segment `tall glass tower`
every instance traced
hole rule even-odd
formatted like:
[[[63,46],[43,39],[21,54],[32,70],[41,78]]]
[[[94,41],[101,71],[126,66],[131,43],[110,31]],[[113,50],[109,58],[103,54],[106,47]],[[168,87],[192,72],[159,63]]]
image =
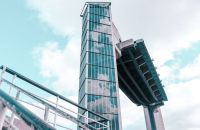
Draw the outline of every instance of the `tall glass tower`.
[[[110,130],[121,130],[121,115],[120,111],[118,86],[116,65],[116,61],[113,40],[112,29],[111,7],[111,3],[107,2],[87,2],[85,5],[83,10],[81,14],[82,18],[82,32],[81,55],[80,69],[79,90],[79,104],[84,107],[101,115],[110,120]],[[80,110],[78,112],[90,118],[95,119],[93,116]],[[92,124],[95,125],[95,123]]]

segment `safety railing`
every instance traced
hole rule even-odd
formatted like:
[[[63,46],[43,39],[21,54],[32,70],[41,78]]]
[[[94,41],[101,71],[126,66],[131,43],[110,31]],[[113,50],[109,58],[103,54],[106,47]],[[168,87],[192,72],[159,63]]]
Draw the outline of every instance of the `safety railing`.
[[[70,124],[73,123],[79,127],[80,129],[87,130],[98,130],[102,129],[109,130],[110,128],[109,124],[109,120],[105,118],[100,115],[93,112],[64,97],[64,96],[57,93],[45,87],[26,77],[4,66],[1,66],[2,71],[0,74],[0,82],[1,90],[5,90],[5,92],[7,92],[9,96],[13,97],[13,99],[17,101],[30,110],[34,113],[38,113],[39,116],[43,121],[56,128],[62,129],[66,129],[71,130],[71,128],[69,128],[69,124],[74,127],[76,127]],[[13,121],[16,114],[15,112],[12,112],[11,116],[9,121],[10,125],[13,125]],[[12,75],[12,79],[11,81],[7,80],[6,75],[4,79],[5,72],[6,73],[8,73],[11,77]],[[82,110],[84,114],[81,114],[74,110],[74,109],[78,109],[78,108]],[[16,79],[20,79],[20,85],[16,85]],[[92,114],[94,118],[93,119],[89,118],[88,117],[89,114]],[[45,97],[48,97],[56,99],[56,101],[53,101]],[[94,122],[92,123],[96,125],[93,125],[89,122]],[[30,88],[32,87],[29,88],[30,85],[34,87]],[[69,106],[73,109],[68,109],[70,108],[67,106]],[[3,89],[4,87],[5,85],[5,89]],[[34,89],[37,88],[37,90]]]

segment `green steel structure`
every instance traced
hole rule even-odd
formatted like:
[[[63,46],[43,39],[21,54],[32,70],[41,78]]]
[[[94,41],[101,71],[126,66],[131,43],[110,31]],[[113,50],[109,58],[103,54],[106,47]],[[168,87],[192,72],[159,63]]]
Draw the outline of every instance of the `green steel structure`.
[[[83,10],[81,14],[82,20],[82,33],[81,56],[80,74],[79,95],[79,104],[84,107],[101,115],[109,119],[110,121],[110,130],[121,130],[121,126],[120,107],[119,103],[117,77],[115,52],[114,54],[115,46],[113,45],[112,34],[112,20],[110,8],[111,3],[107,2],[87,2],[85,5]],[[96,117],[91,115],[84,111],[80,110],[79,111],[80,114],[84,114],[90,118],[98,120]],[[98,125],[91,121],[83,120],[86,122],[93,125],[94,127],[98,127]]]
[[[167,101],[167,97],[165,93],[162,85],[158,75],[147,50],[143,40],[141,40],[133,41],[132,39],[119,43],[118,46],[120,48],[122,56],[121,57],[117,59],[117,63],[119,82],[121,90],[125,92],[130,99],[136,104],[139,105],[147,106],[148,105],[163,104],[163,101]]]
[[[145,118],[146,120],[147,130],[164,130],[164,125],[162,119],[161,112],[159,108],[160,106],[164,105],[164,101],[167,101],[167,97],[160,80],[147,49],[143,40],[142,39],[134,41],[131,39],[117,44],[117,47],[120,51],[117,61],[118,76],[120,89],[124,92],[131,101],[139,106],[142,105],[144,108]],[[157,114],[158,116],[155,115]]]

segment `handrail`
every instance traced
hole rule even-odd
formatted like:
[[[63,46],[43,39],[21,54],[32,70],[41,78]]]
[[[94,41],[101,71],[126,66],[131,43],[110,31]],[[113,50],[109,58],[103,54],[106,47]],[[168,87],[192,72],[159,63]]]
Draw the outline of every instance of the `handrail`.
[[[30,126],[32,126],[37,129],[40,130],[57,130],[42,120],[33,113],[19,103],[7,94],[1,90],[0,91],[0,99],[3,103],[5,105],[12,111],[14,112]]]
[[[35,107],[42,110],[46,110],[45,109],[36,105],[23,100],[18,99],[18,101],[22,102]],[[82,117],[87,118],[86,116],[82,115],[71,110],[66,108],[67,107],[65,107],[61,105],[57,105],[60,107],[70,112],[78,115]],[[54,106],[55,105],[57,104],[53,102],[46,99],[33,94],[34,96],[38,97],[38,98],[46,101],[50,103],[51,105],[51,102]],[[99,121],[99,122],[93,119],[89,118],[87,119],[90,120],[94,122],[94,123],[98,123],[103,126],[105,126],[106,129],[106,125],[102,123],[99,123],[102,121]],[[65,117],[59,114],[57,115],[64,118],[65,118]],[[55,112],[50,111],[50,113],[55,114]],[[56,125],[58,125],[57,123]]]
[[[1,70],[5,69],[5,71],[13,75],[17,75],[15,76],[22,80],[24,80],[24,81],[29,83],[34,86],[47,92],[57,97],[58,97],[63,100],[77,107],[89,112],[90,113],[107,121],[109,121],[108,119],[90,110],[87,110],[89,109],[83,107],[72,101],[57,93],[53,91],[38,83],[26,77],[21,74],[20,74],[13,70],[7,67],[2,65],[1,67],[0,65],[0,69],[3,69]]]
[[[48,107],[59,114],[63,115],[64,117],[76,123],[78,123],[76,122],[86,125],[88,124],[84,124],[86,123],[80,121],[71,115],[66,113],[66,112],[63,111],[44,101],[37,97],[31,93],[21,88],[16,85],[15,85],[8,81],[4,79],[2,79],[2,81],[8,84],[9,85],[10,85],[15,88],[21,92],[34,99],[46,106]]]
[[[46,106],[53,110],[54,111],[61,115],[67,119],[71,120],[71,121],[76,123],[81,127],[86,129],[88,129],[84,127],[86,126],[82,126],[85,125],[87,126],[85,127],[93,127],[77,119],[71,115],[66,113],[66,112],[63,111],[58,108],[57,108],[43,100],[38,97],[35,97],[37,96],[23,89],[16,85],[15,85],[8,81],[2,78],[2,81],[8,84],[9,85],[10,85],[15,88],[21,92],[34,99]],[[100,124],[104,126],[104,124],[101,124],[100,122]]]

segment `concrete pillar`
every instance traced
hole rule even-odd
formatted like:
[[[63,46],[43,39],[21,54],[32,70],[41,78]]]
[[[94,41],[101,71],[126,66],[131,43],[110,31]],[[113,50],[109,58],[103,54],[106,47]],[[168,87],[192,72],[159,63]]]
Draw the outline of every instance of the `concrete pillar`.
[[[159,107],[155,109],[154,114],[156,125],[157,130],[165,130],[164,124],[161,111],[160,107]]]
[[[147,130],[165,130],[164,125],[164,123],[162,117],[161,111],[159,107],[149,106],[151,107],[144,107],[144,111],[146,126]]]
[[[156,124],[154,116],[154,107],[152,106],[147,106],[149,107],[144,107],[144,111],[146,124],[147,130],[158,130],[156,128]]]
[[[143,108],[144,112],[145,120],[147,130],[151,130],[151,124],[149,114],[148,108],[146,107]]]
[[[6,107],[0,99],[0,129],[2,129],[4,122],[6,114],[6,109],[7,111]]]

